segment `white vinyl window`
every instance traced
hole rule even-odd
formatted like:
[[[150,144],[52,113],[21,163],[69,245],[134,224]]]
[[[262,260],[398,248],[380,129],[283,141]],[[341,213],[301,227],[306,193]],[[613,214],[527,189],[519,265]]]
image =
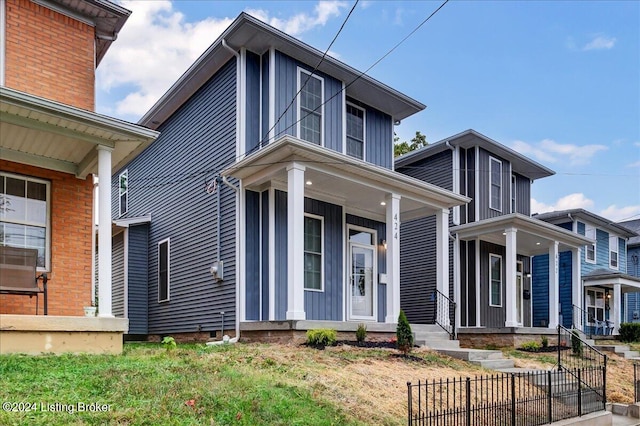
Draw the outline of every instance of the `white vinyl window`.
[[[347,155],[360,159],[364,159],[365,139],[365,110],[349,103],[346,106],[346,119]]]
[[[158,242],[158,302],[165,302],[170,300],[170,239],[166,239]]]
[[[594,240],[594,243],[586,245],[585,250],[585,261],[588,263],[596,263],[596,237],[597,231],[596,233],[596,228],[587,228],[585,232],[586,237]]]
[[[490,208],[498,211],[502,211],[502,162],[490,156],[490,168],[489,173],[490,183]]]
[[[119,216],[124,215],[128,210],[128,170],[124,170],[119,176],[118,182],[119,188]]]
[[[322,131],[323,123],[323,106],[324,80],[318,76],[312,75],[308,72],[298,67],[298,81],[299,101],[298,115],[299,119],[298,124],[298,137],[315,144],[322,145],[323,137]]]
[[[489,285],[490,291],[490,306],[498,307],[502,306],[502,301],[501,297],[502,289],[502,257],[494,254],[489,254],[489,275],[490,281]]]
[[[610,254],[609,258],[610,268],[615,269],[619,269],[619,245],[617,236],[611,236],[609,242],[609,248]]]
[[[50,182],[35,178],[4,173],[0,173],[0,245],[16,247],[37,249],[38,253],[37,262],[37,269],[41,271],[50,270]]]
[[[322,217],[309,215],[305,215],[304,220],[304,289],[309,290],[323,291],[323,230],[324,226]]]

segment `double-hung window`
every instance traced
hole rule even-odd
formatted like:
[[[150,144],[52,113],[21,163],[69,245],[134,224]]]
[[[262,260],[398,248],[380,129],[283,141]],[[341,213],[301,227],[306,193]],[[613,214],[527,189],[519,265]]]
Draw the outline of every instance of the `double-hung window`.
[[[50,269],[50,183],[44,180],[12,174],[0,173],[0,245],[13,247],[37,249],[38,253],[37,260],[37,268],[42,271]]]
[[[158,242],[158,302],[165,302],[170,300],[170,239],[166,239]]]
[[[596,263],[596,237],[597,231],[596,233],[596,228],[587,228],[585,234],[586,237],[594,240],[593,244],[587,244],[585,248],[585,261],[588,263]]]
[[[346,151],[347,155],[360,159],[364,159],[365,130],[364,129],[365,111],[361,108],[355,106],[351,104],[346,104],[346,139],[347,147]]]
[[[304,220],[304,288],[308,290],[313,290],[322,291],[323,287],[322,282],[323,275],[322,271],[323,267],[323,218],[309,215],[305,215]]]
[[[128,170],[124,170],[119,176],[119,216],[124,215],[128,210]]]
[[[323,103],[323,86],[324,82],[321,78],[311,74],[303,69],[299,69],[298,78],[299,99],[298,118],[299,116],[298,127],[298,132],[299,138],[322,146]]]
[[[490,156],[489,166],[490,190],[490,208],[498,211],[502,211],[502,162]]]
[[[618,237],[616,236],[611,236],[609,241],[610,251],[610,268],[613,269],[618,269],[619,267],[619,259],[618,253],[619,255],[619,250]]]
[[[490,306],[494,306],[498,307],[502,305],[501,301],[502,285],[502,257],[494,254],[490,254],[489,260],[490,278]]]

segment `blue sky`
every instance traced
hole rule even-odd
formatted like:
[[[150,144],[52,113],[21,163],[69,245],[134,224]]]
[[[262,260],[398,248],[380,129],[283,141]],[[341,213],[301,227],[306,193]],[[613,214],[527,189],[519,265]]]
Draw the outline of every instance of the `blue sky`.
[[[388,57],[370,71],[369,75],[427,105],[427,109],[405,120],[395,129],[402,140],[410,139],[419,129],[431,143],[471,128],[521,152],[555,171],[556,175],[534,182],[532,189],[533,212],[582,207],[614,221],[640,218],[640,1],[460,1],[452,0]],[[326,49],[355,2],[331,1],[319,2],[154,1],[120,2],[134,12],[97,70],[97,111],[136,122],[241,11],[246,11],[321,50]],[[429,15],[443,2],[360,1],[332,49],[330,54],[360,70],[366,70]]]

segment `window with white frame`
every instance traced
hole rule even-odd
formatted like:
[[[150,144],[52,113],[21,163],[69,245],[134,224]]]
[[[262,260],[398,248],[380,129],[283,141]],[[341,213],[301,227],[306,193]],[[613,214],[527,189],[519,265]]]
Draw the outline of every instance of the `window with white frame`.
[[[0,245],[24,248],[38,249],[37,268],[42,271],[50,269],[50,182],[40,179],[5,173],[0,173]]]
[[[158,242],[158,302],[165,302],[170,300],[170,239],[166,239]]]
[[[492,157],[490,157],[489,173],[490,177],[490,208],[495,210],[502,211],[502,162]]]
[[[586,237],[594,240],[593,244],[587,244],[585,247],[585,261],[588,263],[596,263],[596,228],[591,228],[587,227],[585,233]]]
[[[610,256],[609,257],[610,268],[615,269],[619,269],[619,251],[618,236],[610,236],[609,245]]]
[[[128,210],[128,170],[124,170],[119,176],[119,216],[124,215]]]
[[[304,220],[304,288],[307,290],[313,290],[322,291],[323,285],[323,218],[309,215],[305,215]]]
[[[489,285],[490,289],[490,306],[496,306],[498,307],[502,305],[501,301],[502,283],[502,257],[494,254],[490,254],[489,259],[489,267],[490,271],[489,275],[490,281]]]
[[[298,132],[299,138],[322,146],[323,84],[323,79],[313,75],[303,69],[299,69],[298,78],[299,102],[298,115],[299,119],[298,124]]]
[[[365,133],[364,127],[365,113],[364,109],[363,109],[351,104],[346,104],[346,127],[347,149],[346,151],[347,155],[360,159],[364,159]]]

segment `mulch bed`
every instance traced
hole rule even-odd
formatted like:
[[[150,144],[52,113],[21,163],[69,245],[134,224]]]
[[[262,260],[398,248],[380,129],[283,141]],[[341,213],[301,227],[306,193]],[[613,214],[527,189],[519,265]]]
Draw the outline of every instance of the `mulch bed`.
[[[562,351],[571,349],[570,347],[566,346],[548,346],[546,347],[541,347],[537,349],[519,348],[517,348],[517,350],[526,352],[535,353],[550,353],[557,352],[559,348]]]

